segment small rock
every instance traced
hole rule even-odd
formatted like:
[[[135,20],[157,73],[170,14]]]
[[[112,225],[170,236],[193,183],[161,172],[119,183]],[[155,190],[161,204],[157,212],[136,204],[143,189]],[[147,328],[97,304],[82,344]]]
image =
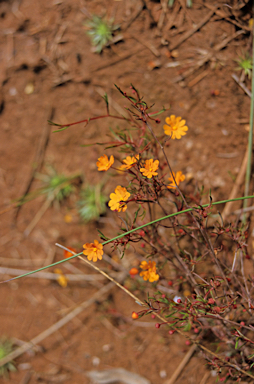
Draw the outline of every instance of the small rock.
[[[162,378],[166,378],[167,376],[167,374],[165,370],[161,370],[159,373],[160,377]]]
[[[92,361],[93,366],[98,366],[100,363],[100,359],[98,357],[94,357],[93,356]]]
[[[30,82],[30,83],[27,84],[24,90],[25,94],[26,94],[28,95],[33,93],[34,91],[34,84]]]
[[[31,369],[32,365],[29,363],[22,363],[18,365],[18,370],[26,370]]]

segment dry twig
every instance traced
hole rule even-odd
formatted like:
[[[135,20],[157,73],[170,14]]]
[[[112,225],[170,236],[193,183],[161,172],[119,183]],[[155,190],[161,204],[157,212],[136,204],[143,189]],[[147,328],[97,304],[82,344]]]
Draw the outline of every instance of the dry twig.
[[[194,353],[197,349],[197,345],[195,344],[193,344],[186,354],[181,362],[169,380],[168,380],[163,384],[174,384],[177,379],[186,365],[187,365],[190,359]]]
[[[232,77],[236,82],[244,91],[251,99],[251,92],[246,86],[243,82],[241,82],[237,75],[233,74],[232,73]]]
[[[63,318],[38,335],[29,342],[26,343],[2,359],[0,361],[0,367],[4,365],[13,360],[35,346],[46,338],[51,335],[70,321],[78,315],[97,300],[99,299],[115,285],[111,282],[104,286],[98,291],[89,299],[85,301],[71,312]]]
[[[244,177],[245,175],[248,157],[248,147],[247,147],[242,164],[236,180],[234,184],[233,188],[230,194],[229,199],[230,200],[236,197],[239,189],[243,184]],[[229,215],[232,207],[234,203],[232,202],[227,202],[225,206],[221,215],[223,220]]]
[[[172,45],[170,48],[171,51],[175,49],[179,46],[190,37],[200,29],[210,20],[214,13],[217,8],[218,7],[214,7],[214,9],[206,15],[206,17],[192,29],[187,31],[178,41],[173,44]]]

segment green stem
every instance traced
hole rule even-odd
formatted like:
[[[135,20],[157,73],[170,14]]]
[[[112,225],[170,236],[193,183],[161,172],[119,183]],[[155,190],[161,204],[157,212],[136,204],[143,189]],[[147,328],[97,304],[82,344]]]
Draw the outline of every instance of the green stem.
[[[254,26],[253,24],[252,33],[252,86],[251,95],[250,116],[250,127],[248,141],[248,160],[246,169],[245,186],[245,190],[244,194],[246,197],[249,193],[250,180],[251,176],[252,161],[252,157],[253,135],[253,125],[254,103]],[[246,199],[243,204],[243,207],[246,208],[248,204]],[[243,217],[243,221],[245,224],[246,220],[246,212]],[[253,12],[254,10],[254,2],[253,4]]]
[[[199,207],[194,207],[190,208],[177,212],[162,217],[140,226],[115,237],[102,243],[103,246],[116,240],[124,237],[132,233],[140,230],[148,226],[161,221],[181,214],[190,212],[198,208],[202,208],[201,207],[200,205]],[[53,267],[70,260],[74,258],[83,254],[83,252],[81,252],[77,254],[49,265],[27,273],[22,275],[17,276],[8,280],[7,280],[0,282],[0,284],[21,278],[46,269],[52,267]],[[224,200],[212,203],[212,206],[226,203],[232,201],[237,201],[249,199],[254,197],[254,195],[250,196],[248,196],[236,198],[228,200]],[[203,208],[207,207],[211,204],[206,204],[201,206],[204,207]]]

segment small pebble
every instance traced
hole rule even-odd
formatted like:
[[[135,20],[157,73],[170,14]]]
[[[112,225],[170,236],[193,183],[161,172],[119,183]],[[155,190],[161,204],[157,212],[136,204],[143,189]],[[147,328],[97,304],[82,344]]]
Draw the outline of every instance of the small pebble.
[[[93,356],[92,361],[93,366],[98,366],[100,363],[100,359],[98,357],[94,357]]]
[[[17,89],[15,87],[11,87],[9,90],[9,94],[12,96],[18,95],[17,94]]]
[[[32,83],[28,83],[25,88],[24,90],[25,94],[26,94],[28,95],[33,93],[34,91],[34,84]]]
[[[29,363],[22,363],[18,365],[18,370],[26,370],[31,369],[32,365]]]
[[[228,136],[229,134],[227,130],[226,129],[222,129],[222,133],[224,136]]]
[[[166,378],[167,376],[167,374],[165,370],[161,370],[159,373],[160,377],[162,378]]]
[[[111,348],[111,345],[110,344],[107,344],[103,345],[102,349],[104,352],[108,352]]]

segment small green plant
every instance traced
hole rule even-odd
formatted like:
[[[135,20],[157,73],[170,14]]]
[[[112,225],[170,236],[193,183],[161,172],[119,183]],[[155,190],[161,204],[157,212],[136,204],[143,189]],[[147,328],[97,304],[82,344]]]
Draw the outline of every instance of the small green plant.
[[[245,78],[246,74],[250,80],[252,72],[252,61],[251,57],[248,52],[244,52],[246,53],[242,53],[242,56],[238,56],[240,57],[234,61],[236,61],[238,65],[237,70],[241,70]]]
[[[106,204],[108,197],[103,194],[102,190],[102,186],[99,184],[95,186],[88,185],[81,191],[80,196],[81,197],[77,204],[79,214],[83,221],[87,222],[99,219],[100,215],[105,214],[106,210]]]
[[[9,339],[5,338],[1,338],[3,339],[0,339],[0,361],[8,355],[13,351],[13,347],[12,343]],[[13,362],[12,361],[5,364],[0,367],[0,376],[4,376],[4,377],[8,376],[8,372],[15,372],[16,370],[16,369]]]
[[[192,8],[192,0],[186,0],[186,6],[190,8],[191,6]],[[168,6],[171,7],[173,7],[174,1],[175,0],[169,0],[168,2]]]
[[[91,20],[90,20],[85,24],[88,28],[87,34],[90,36],[92,44],[95,48],[95,52],[100,53],[107,44],[112,40],[114,31],[119,28],[118,26],[114,25],[112,20],[108,21],[96,15],[93,15]]]
[[[37,178],[43,182],[43,187],[39,190],[39,194],[45,194],[49,200],[55,200],[60,202],[71,195],[74,192],[75,188],[72,181],[80,175],[76,175],[68,177],[62,174],[58,174],[56,170],[51,166],[47,166],[47,174],[37,174]]]

